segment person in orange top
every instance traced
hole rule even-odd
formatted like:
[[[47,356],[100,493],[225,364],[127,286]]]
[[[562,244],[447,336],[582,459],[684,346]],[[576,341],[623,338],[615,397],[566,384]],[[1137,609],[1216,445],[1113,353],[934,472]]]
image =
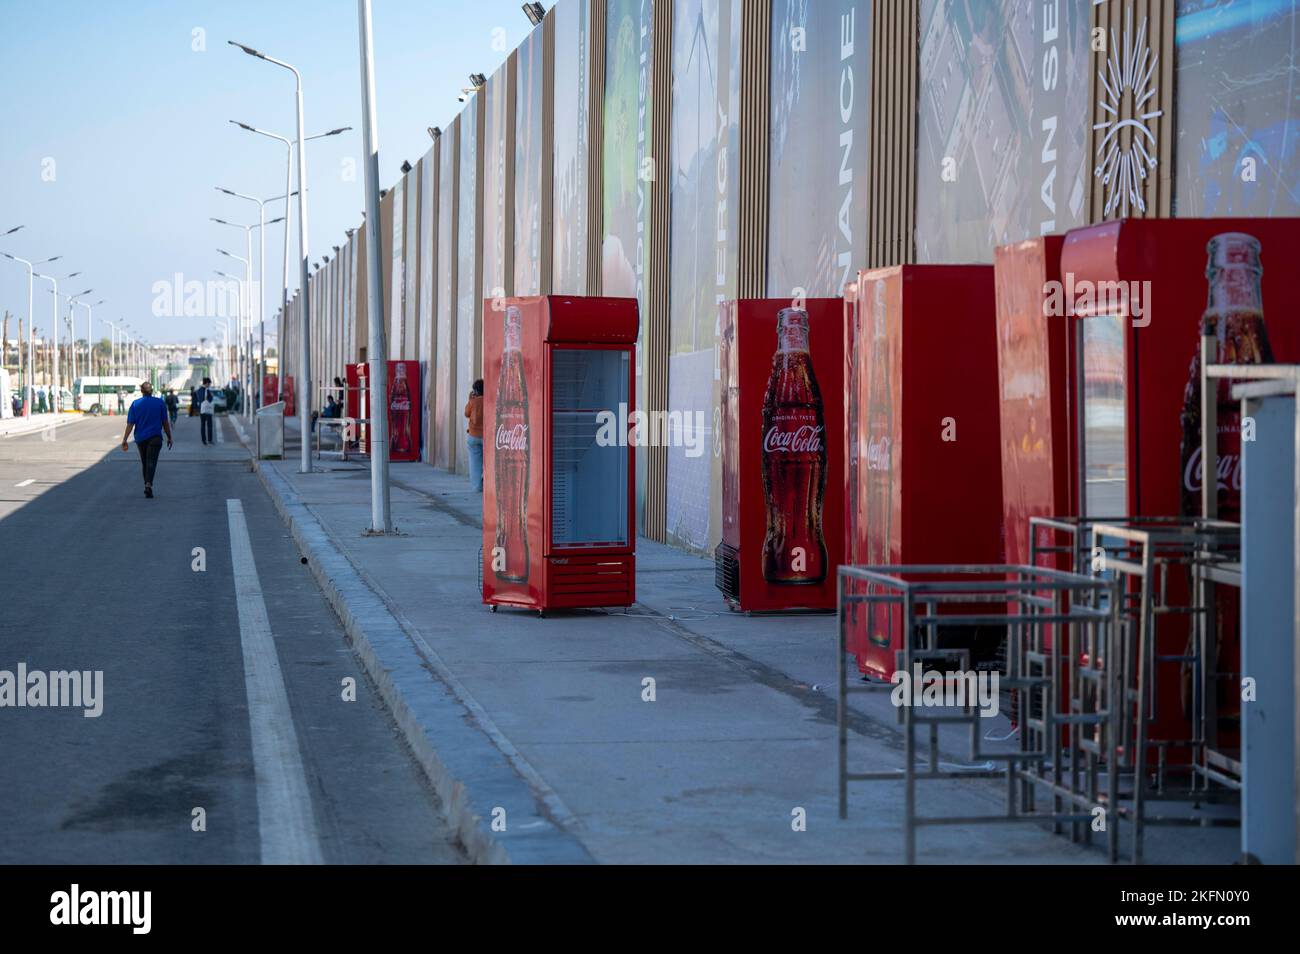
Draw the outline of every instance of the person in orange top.
[[[468,401],[463,414],[468,419],[467,430],[467,444],[469,455],[470,482],[473,489],[481,492],[483,488],[483,396],[484,384],[482,379],[477,379],[472,386]]]

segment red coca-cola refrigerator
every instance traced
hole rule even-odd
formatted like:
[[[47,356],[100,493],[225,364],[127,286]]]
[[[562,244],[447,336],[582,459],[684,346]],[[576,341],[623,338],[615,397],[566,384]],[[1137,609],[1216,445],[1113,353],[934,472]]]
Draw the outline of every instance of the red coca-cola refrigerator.
[[[635,299],[539,296],[485,302],[483,319],[484,465],[482,599],[494,609],[500,604],[542,612],[554,608],[629,606],[635,601],[634,445],[648,433],[635,408],[631,368],[639,324]]]
[[[913,565],[996,564],[1003,563],[1001,481],[993,268],[987,265],[906,265],[860,272],[855,291],[845,298],[845,560],[852,565]],[[864,673],[887,680],[895,669],[895,652],[903,650],[901,608],[887,603],[852,603],[846,615],[846,643]],[[970,649],[975,665],[996,655],[1002,632],[959,629],[950,635],[941,629],[941,647]]]
[[[389,437],[389,459],[394,462],[419,460],[421,444],[421,416],[419,412],[420,378],[420,362],[413,360],[388,360],[387,365],[388,378],[386,406]],[[370,417],[370,391],[368,383],[368,363],[353,363],[345,366],[344,416],[365,420]],[[371,427],[363,425],[362,452],[369,455],[371,446]]]
[[[842,498],[837,491],[843,482],[842,391],[843,306],[841,299],[813,299],[794,303],[787,299],[746,299],[721,304],[722,541],[715,551],[715,583],[732,607],[746,612],[801,609],[832,610],[836,604],[836,569],[842,561]]]
[[[1199,348],[1202,325],[1209,325],[1218,339],[1217,363],[1300,362],[1300,287],[1288,264],[1300,240],[1300,218],[1123,220],[1075,230],[1068,234],[1061,256],[1062,300],[1078,318],[1079,406],[1083,421],[1075,448],[1081,511],[1088,516],[1195,516],[1201,513]],[[1229,381],[1217,382],[1218,518],[1237,522],[1240,514],[1241,406],[1231,398]],[[1157,708],[1150,731],[1151,739],[1187,737],[1180,662],[1167,659],[1156,663]],[[1218,597],[1219,673],[1232,673],[1240,670],[1236,593],[1220,587]],[[1185,617],[1164,617],[1156,634],[1156,654],[1173,657],[1185,652],[1187,635]],[[1220,730],[1233,731],[1238,693],[1225,682],[1219,692]],[[1170,580],[1170,603],[1186,602],[1186,582],[1181,578]]]
[[[297,412],[295,398],[295,384],[294,377],[290,375],[285,375],[283,382],[283,389],[282,398],[285,403],[285,412],[286,417],[293,417]]]
[[[262,388],[262,401],[263,405],[267,405],[275,403],[280,400],[278,389],[278,376],[274,373],[267,373],[263,375]]]

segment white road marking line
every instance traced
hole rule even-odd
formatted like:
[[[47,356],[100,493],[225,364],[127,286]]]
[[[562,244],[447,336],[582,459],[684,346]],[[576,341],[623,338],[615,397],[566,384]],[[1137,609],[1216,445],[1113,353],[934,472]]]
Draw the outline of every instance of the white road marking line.
[[[18,483],[13,486],[17,487],[24,487],[34,483],[34,478],[29,478]]]
[[[323,864],[311,799],[285,687],[258,578],[241,500],[227,499],[227,508],[252,744],[263,864]]]

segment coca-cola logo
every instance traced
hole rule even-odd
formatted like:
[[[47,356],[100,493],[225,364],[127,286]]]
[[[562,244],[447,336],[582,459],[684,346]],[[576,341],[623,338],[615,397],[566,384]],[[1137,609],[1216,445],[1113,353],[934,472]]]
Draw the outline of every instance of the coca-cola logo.
[[[1218,457],[1217,461],[1216,476],[1217,489],[1224,490],[1231,488],[1234,492],[1240,492],[1242,484],[1241,459],[1240,454],[1226,454]],[[1188,458],[1183,475],[1183,487],[1189,492],[1197,492],[1201,491],[1202,455],[1199,445]]]
[[[510,427],[502,424],[497,427],[495,438],[495,446],[497,450],[526,450],[528,425],[521,422]]]
[[[886,437],[868,439],[866,458],[868,470],[887,471],[891,466],[891,439]]]
[[[767,430],[763,444],[764,453],[776,452],[795,453],[819,453],[823,447],[821,436],[824,427],[813,425],[803,425],[796,428],[788,428],[775,423]]]

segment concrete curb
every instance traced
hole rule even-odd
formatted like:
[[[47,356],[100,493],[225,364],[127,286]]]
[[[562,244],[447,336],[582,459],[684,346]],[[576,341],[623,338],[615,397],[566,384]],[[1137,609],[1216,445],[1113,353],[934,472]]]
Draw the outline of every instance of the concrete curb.
[[[416,638],[331,538],[329,532],[280,475],[254,458],[251,463],[327,598],[417,760],[441,800],[442,811],[473,863],[548,863],[590,864],[595,862],[583,844],[562,824],[573,821],[561,803],[527,782],[475,713],[435,671],[438,661],[427,659],[416,645]],[[504,808],[507,831],[492,830],[496,810]],[[242,443],[248,444],[241,424],[232,420]]]

